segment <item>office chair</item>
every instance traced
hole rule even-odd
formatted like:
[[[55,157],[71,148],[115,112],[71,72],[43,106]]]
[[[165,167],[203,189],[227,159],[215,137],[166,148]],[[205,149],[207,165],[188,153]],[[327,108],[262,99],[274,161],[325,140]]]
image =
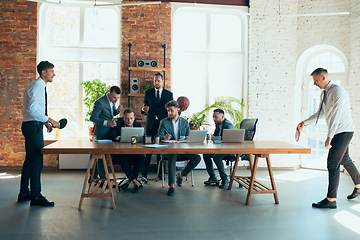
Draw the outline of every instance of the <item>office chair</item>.
[[[245,133],[244,138],[245,141],[252,141],[255,135],[256,131],[256,127],[258,120],[257,118],[254,118],[250,119],[243,119],[240,124],[240,129],[245,129]],[[235,161],[235,159],[236,157],[232,155],[229,155],[222,159],[226,161],[226,165],[229,166],[230,164],[230,177],[232,174],[233,168],[233,164]],[[249,165],[251,171],[252,169],[252,162],[249,155],[247,154],[241,154],[240,156],[240,160],[243,161],[249,161]],[[239,187],[242,187],[241,183],[240,185],[239,183]]]
[[[162,176],[161,174],[162,182],[162,188],[164,188],[164,179],[165,181],[164,175],[165,171],[164,170],[165,163],[168,159],[165,158],[164,155],[161,155],[161,157],[159,161],[157,172],[156,179],[156,183],[159,177],[158,177],[159,175],[160,167],[161,165]],[[192,187],[194,187],[194,181],[193,174],[193,170],[191,170],[191,179]],[[188,164],[189,160],[176,160],[179,161],[187,161]],[[185,178],[187,182],[187,175]]]

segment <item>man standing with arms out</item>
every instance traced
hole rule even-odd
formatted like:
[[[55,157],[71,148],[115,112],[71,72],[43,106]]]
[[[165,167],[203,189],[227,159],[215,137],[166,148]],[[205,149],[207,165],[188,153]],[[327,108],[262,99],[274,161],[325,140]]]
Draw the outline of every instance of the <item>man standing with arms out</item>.
[[[313,78],[314,84],[321,89],[324,89],[321,94],[321,102],[318,111],[308,118],[297,125],[297,130],[301,131],[304,126],[314,123],[316,124],[320,117],[325,116],[328,129],[327,137],[325,143],[325,147],[329,150],[327,160],[328,175],[329,180],[327,197],[321,201],[313,204],[311,205],[316,208],[329,208],[333,209],[337,208],[336,200],[340,174],[340,164],[343,165],[350,175],[355,185],[354,192],[346,197],[351,200],[360,194],[360,176],[356,167],[349,156],[349,145],[354,133],[354,125],[351,116],[349,98],[345,89],[337,85],[329,80],[327,70],[323,68],[318,68],[310,74]]]
[[[140,170],[144,163],[145,159],[143,154],[113,154],[113,164],[119,164],[123,170],[126,175],[128,179],[125,183],[120,186],[122,190],[126,190],[129,187],[130,183],[134,183],[134,188],[132,190],[133,193],[137,193],[142,187],[137,180],[138,174]],[[142,127],[140,123],[136,122],[135,118],[135,114],[133,109],[128,108],[123,111],[123,118],[118,120],[117,126],[113,128],[109,131],[108,138],[115,141],[120,141],[121,135],[121,129],[124,128]],[[131,170],[131,165],[134,165],[132,169]]]
[[[25,139],[25,146],[26,156],[23,165],[21,177],[20,192],[18,196],[18,201],[21,202],[31,200],[30,205],[41,206],[54,206],[54,202],[48,201],[45,197],[41,195],[41,182],[40,178],[43,165],[43,155],[41,154],[41,150],[44,146],[43,133],[43,125],[45,125],[49,133],[55,128],[60,128],[60,123],[47,116],[47,99],[46,86],[48,82],[52,82],[55,75],[54,70],[54,65],[47,61],[42,61],[37,66],[37,70],[39,74],[39,78],[27,85],[27,86],[24,92],[23,109],[23,120],[21,129]],[[29,190],[29,180],[30,182],[31,193]]]
[[[205,162],[207,171],[209,175],[209,179],[203,183],[206,185],[210,185],[217,182],[218,181],[215,174],[212,161],[211,159],[212,157],[218,169],[221,179],[222,179],[221,184],[219,187],[221,189],[227,188],[229,184],[229,180],[224,168],[224,166],[222,160],[229,154],[217,154],[213,155],[209,154],[203,154],[204,162]],[[233,125],[229,120],[225,118],[225,114],[223,110],[221,109],[215,109],[213,113],[213,120],[216,125],[216,129],[215,130],[213,136],[221,136],[222,138],[223,133],[223,129],[234,129]]]
[[[90,119],[94,124],[94,134],[98,140],[102,139],[106,139],[107,135],[111,128],[116,127],[116,121],[112,121],[113,117],[119,114],[122,109],[123,108],[121,104],[116,108],[115,104],[116,104],[120,97],[121,89],[117,86],[112,86],[109,92],[105,93],[102,97],[95,101],[92,113]],[[103,165],[103,163],[101,159],[98,160],[99,175],[100,179],[106,179],[105,172]],[[95,175],[97,178],[97,173],[95,170]]]
[[[178,140],[182,136],[188,136],[190,129],[189,124],[187,120],[179,116],[179,106],[177,101],[171,100],[165,106],[168,113],[168,117],[162,120],[160,124],[158,135],[160,136],[160,139],[167,140]],[[181,187],[184,175],[185,176],[192,171],[199,163],[201,159],[199,154],[180,154],[182,155],[174,154],[168,154],[164,156],[168,161],[168,181],[169,185],[168,196],[173,196],[175,192],[174,186],[175,180],[176,160],[190,160],[184,169],[177,175],[176,180],[177,186]]]
[[[167,117],[167,111],[164,105],[171,100],[173,100],[173,93],[163,88],[164,84],[164,78],[161,72],[155,74],[154,79],[154,88],[150,89],[145,92],[144,102],[141,111],[147,115],[146,130],[146,135],[153,136],[157,134],[159,126],[160,121]],[[151,159],[151,153],[146,156],[145,166],[142,175],[147,178],[148,171]]]

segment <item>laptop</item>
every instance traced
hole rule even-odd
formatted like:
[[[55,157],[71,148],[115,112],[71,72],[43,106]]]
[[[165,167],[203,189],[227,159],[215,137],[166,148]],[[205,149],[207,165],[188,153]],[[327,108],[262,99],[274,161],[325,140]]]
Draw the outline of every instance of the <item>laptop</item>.
[[[131,137],[137,135],[138,137],[138,141],[144,134],[144,128],[142,127],[138,127],[130,128],[122,127],[121,130],[121,135],[120,142],[125,143],[130,143],[131,141]]]
[[[223,143],[240,143],[244,142],[245,129],[223,129],[223,133],[222,140]]]
[[[203,142],[205,139],[207,135],[208,131],[209,130],[190,130],[189,134],[187,138],[186,143],[197,142]]]

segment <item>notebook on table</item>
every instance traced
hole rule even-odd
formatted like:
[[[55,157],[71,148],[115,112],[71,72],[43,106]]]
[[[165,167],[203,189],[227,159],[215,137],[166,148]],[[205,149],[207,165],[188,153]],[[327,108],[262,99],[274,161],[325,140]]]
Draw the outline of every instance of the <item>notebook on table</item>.
[[[120,142],[125,143],[130,143],[131,141],[131,137],[137,135],[139,140],[144,134],[144,128],[142,127],[136,127],[132,128],[128,127],[129,128],[123,127],[121,129],[121,135]]]
[[[244,142],[245,129],[223,129],[223,133],[222,140],[223,143],[240,143]]]

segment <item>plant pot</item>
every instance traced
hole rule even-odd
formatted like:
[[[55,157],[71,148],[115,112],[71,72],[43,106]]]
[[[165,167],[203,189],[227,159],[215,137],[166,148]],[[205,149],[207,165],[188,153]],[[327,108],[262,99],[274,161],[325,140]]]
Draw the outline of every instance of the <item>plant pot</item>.
[[[200,127],[190,127],[190,130],[200,130]]]

